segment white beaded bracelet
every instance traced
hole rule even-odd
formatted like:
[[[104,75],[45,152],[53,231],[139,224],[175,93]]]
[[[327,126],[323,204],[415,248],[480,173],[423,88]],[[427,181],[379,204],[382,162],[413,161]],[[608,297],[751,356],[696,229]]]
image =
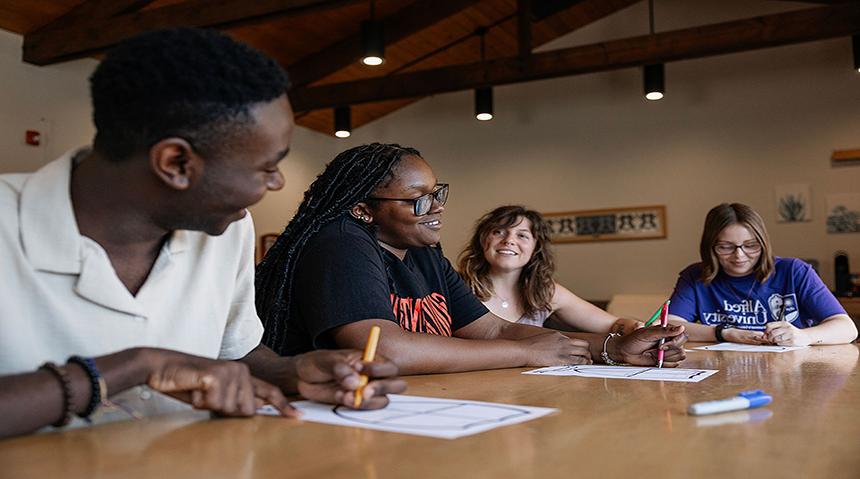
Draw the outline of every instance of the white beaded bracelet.
[[[611,359],[607,351],[607,346],[610,339],[616,337],[621,336],[621,333],[610,332],[605,339],[603,345],[603,350],[601,354],[601,357],[605,364],[612,366],[618,366],[627,365],[627,363],[615,361],[616,360]]]

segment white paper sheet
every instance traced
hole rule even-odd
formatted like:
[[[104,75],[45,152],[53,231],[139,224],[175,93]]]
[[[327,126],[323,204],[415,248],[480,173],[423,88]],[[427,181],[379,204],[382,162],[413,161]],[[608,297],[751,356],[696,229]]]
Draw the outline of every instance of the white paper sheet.
[[[534,407],[485,402],[402,395],[389,395],[390,403],[386,408],[375,410],[355,410],[340,406],[335,406],[308,401],[293,402],[292,405],[304,413],[301,419],[305,421],[386,431],[448,439],[452,439],[475,434],[503,426],[520,423],[541,417],[557,411],[553,408]],[[278,415],[277,411],[269,405],[257,410],[257,414]]]
[[[717,370],[645,367],[593,365],[572,365],[568,366],[561,366],[547,367],[524,372],[523,374],[558,376],[573,376],[595,378],[624,379],[664,381],[685,382],[699,382],[718,372]]]
[[[698,347],[693,349],[716,351],[730,351],[753,352],[777,352],[777,353],[790,351],[807,348],[807,346],[788,346],[766,345],[758,345],[724,342],[718,344]]]

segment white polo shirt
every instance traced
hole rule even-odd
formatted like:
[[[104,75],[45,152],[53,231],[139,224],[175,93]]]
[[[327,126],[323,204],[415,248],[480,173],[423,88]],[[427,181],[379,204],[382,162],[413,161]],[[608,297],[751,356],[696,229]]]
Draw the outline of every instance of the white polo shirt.
[[[97,242],[80,235],[70,199],[70,175],[73,158],[77,152],[73,151],[31,174],[0,174],[0,375],[31,371],[46,361],[62,363],[71,355],[98,356],[137,346],[159,347],[211,358],[234,359],[243,357],[260,343],[263,329],[254,306],[254,232],[250,214],[230,225],[222,235],[214,236],[192,231],[175,231],[163,247],[148,277],[136,296],[132,296],[117,276],[104,249]],[[119,188],[123,185],[103,185],[104,188]]]

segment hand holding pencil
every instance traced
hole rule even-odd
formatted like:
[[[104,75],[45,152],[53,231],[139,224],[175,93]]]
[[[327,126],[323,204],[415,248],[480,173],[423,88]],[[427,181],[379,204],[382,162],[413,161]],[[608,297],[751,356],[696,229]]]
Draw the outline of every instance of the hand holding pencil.
[[[355,397],[361,395],[360,405],[361,409],[375,409],[385,407],[388,403],[387,394],[402,393],[406,388],[406,382],[396,377],[399,370],[394,363],[378,355],[370,362],[362,362],[362,352],[355,350],[317,350],[299,355],[295,359],[298,392],[304,397],[315,401],[354,407]],[[368,378],[363,390],[359,393],[362,382],[361,375]]]
[[[362,361],[366,363],[373,362],[375,357],[379,338],[380,330],[380,326],[373,326],[370,331],[368,339],[363,356]],[[353,408],[359,408],[361,404],[364,391],[369,379],[367,375],[361,374],[359,378],[359,385],[354,394]]]

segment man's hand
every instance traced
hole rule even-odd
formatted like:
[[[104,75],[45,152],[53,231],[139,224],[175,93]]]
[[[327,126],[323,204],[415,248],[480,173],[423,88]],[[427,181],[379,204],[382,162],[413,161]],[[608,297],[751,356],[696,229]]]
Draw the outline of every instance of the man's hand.
[[[248,366],[240,362],[209,359],[176,352],[158,349],[146,349],[144,353],[150,368],[147,383],[153,389],[170,395],[199,409],[209,410],[227,416],[252,416],[258,408],[266,404],[271,404],[284,415],[294,417],[299,413],[289,405],[279,388],[251,376]]]

